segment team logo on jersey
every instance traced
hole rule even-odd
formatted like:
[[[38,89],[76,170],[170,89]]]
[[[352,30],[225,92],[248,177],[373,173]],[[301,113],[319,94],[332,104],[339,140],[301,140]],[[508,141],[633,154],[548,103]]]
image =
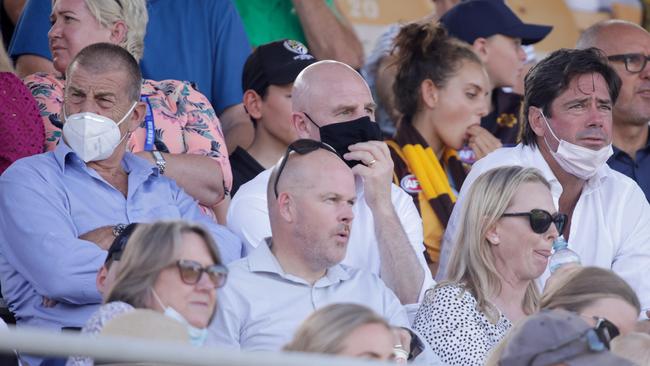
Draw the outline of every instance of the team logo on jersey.
[[[314,58],[312,55],[308,54],[308,50],[306,46],[301,43],[301,42],[293,40],[287,40],[283,42],[284,47],[289,51],[298,55],[293,57],[294,59],[309,60]]]
[[[411,174],[410,174],[403,177],[400,182],[400,185],[402,189],[409,193],[418,193],[422,191],[422,189],[419,182],[415,176]]]

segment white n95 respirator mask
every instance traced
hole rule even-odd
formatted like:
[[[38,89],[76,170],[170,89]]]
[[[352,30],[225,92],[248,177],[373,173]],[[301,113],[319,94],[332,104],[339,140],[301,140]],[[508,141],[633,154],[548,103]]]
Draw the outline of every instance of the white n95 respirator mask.
[[[132,112],[138,103],[134,102],[122,119],[116,123],[110,118],[90,112],[84,112],[66,116],[65,107],[63,108],[63,112],[65,120],[63,127],[63,137],[70,148],[86,163],[106,159],[112,155],[115,149],[123,140],[127,135],[120,137],[120,131],[118,126],[125,121]]]

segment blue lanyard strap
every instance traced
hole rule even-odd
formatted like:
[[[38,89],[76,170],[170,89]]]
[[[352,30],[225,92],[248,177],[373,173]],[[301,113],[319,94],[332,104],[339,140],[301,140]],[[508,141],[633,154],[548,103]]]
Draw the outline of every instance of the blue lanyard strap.
[[[146,103],[146,113],[144,123],[145,121],[146,133],[144,151],[150,151],[154,150],[155,132],[155,127],[153,115],[151,107],[148,96],[142,95],[140,99],[141,101]]]

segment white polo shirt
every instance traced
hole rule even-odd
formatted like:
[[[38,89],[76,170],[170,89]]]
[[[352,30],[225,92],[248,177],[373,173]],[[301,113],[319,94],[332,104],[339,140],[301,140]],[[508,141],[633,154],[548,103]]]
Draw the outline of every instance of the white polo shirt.
[[[268,214],[267,197],[267,185],[272,169],[267,169],[250,181],[240,187],[230,204],[227,216],[227,227],[242,239],[244,243],[245,251],[249,253],[254,249],[266,238],[272,236]],[[353,208],[354,217],[346,256],[342,263],[350,267],[362,269],[379,276],[381,264],[372,211],[365,201],[363,183],[360,177],[355,177],[357,200]],[[418,298],[418,304],[410,304],[406,305],[410,318],[414,317],[419,303],[422,299],[427,289],[433,287],[435,283],[424,258],[423,229],[421,219],[411,197],[395,185],[391,183],[391,197],[394,208],[407,235],[412,249],[415,253],[424,272],[424,278],[423,285]]]
[[[587,181],[579,198],[573,213],[569,237],[569,247],[580,255],[582,265],[611,269],[624,279],[636,291],[643,309],[650,309],[650,206],[644,194],[636,182],[605,164]],[[439,271],[436,279],[440,280],[446,278],[447,264],[451,254],[464,200],[470,187],[479,175],[495,167],[515,165],[538,168],[550,184],[555,207],[559,207],[558,202],[562,191],[562,187],[538,149],[520,144],[514,147],[498,149],[476,162],[473,166],[463,185],[444,236]],[[548,268],[540,279],[542,285],[550,274]]]

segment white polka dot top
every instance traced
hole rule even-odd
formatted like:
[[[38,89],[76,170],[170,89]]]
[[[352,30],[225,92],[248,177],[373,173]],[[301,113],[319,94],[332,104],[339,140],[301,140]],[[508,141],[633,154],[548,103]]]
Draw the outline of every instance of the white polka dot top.
[[[513,324],[501,313],[497,324],[492,324],[488,319],[485,314],[477,310],[477,302],[473,295],[462,286],[455,284],[450,284],[428,290],[415,318],[413,326],[426,340],[443,362],[450,366],[458,365],[467,366],[474,365],[483,366],[489,352],[506,334]]]

